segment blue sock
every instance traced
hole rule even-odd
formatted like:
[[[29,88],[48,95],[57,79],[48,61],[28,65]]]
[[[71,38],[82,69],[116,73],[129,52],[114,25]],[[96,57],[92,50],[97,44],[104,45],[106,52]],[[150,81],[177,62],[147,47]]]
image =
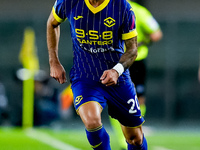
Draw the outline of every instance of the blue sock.
[[[101,126],[94,129],[86,129],[86,133],[88,140],[90,144],[94,150],[111,150],[110,145],[110,141],[109,136],[104,127],[102,126],[104,125]]]
[[[147,150],[148,149],[147,146],[147,142],[145,137],[143,135],[143,143],[139,146],[132,145],[128,143],[128,150]]]

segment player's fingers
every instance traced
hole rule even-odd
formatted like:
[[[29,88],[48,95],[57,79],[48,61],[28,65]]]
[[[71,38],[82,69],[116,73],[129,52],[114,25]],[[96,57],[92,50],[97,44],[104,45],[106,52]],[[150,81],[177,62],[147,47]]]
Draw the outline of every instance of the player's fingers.
[[[50,76],[58,82],[61,83],[60,78],[53,73],[51,73]]]
[[[50,73],[50,76],[53,78],[55,78],[53,73]]]
[[[107,86],[111,86],[115,84],[112,82],[110,82],[105,85]]]
[[[101,82],[103,83],[101,84],[107,84],[108,83],[110,78],[109,79],[107,75]]]
[[[63,79],[62,75],[58,76],[56,79],[61,85],[63,83]]]
[[[57,81],[57,79],[55,75],[53,74],[55,73],[50,73],[50,76]]]
[[[63,83],[66,83],[67,82],[66,75],[63,79]]]
[[[113,79],[110,79],[106,84],[106,86],[111,86],[116,85],[117,81],[116,83]]]
[[[60,77],[60,82],[58,83],[62,84],[66,82],[66,77],[65,73],[63,73],[61,79]]]
[[[106,77],[106,71],[104,71],[103,74],[100,79],[101,81],[105,79]]]
[[[102,79],[102,84],[108,85],[109,86],[115,84],[115,80],[114,79],[111,71],[106,71],[106,77],[105,77],[103,81]]]

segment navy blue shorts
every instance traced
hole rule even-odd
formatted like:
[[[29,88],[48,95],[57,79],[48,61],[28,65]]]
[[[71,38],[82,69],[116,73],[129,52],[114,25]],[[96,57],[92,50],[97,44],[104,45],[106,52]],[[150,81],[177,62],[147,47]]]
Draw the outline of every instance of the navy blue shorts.
[[[141,115],[141,113],[134,85],[132,82],[127,82],[126,84],[111,86],[107,87],[100,82],[95,81],[91,80],[83,80],[79,79],[72,82],[72,89],[74,97],[74,104],[76,111],[83,105],[91,101],[95,101],[96,102],[104,109],[107,104],[108,106],[108,112],[110,116],[118,120],[122,125],[130,127],[135,127],[139,126],[144,123],[144,119]]]

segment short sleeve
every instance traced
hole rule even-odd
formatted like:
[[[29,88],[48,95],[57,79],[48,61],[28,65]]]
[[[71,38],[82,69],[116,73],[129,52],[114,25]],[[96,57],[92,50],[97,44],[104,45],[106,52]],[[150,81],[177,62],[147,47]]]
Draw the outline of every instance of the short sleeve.
[[[124,18],[124,24],[122,36],[122,40],[126,40],[134,37],[137,36],[136,26],[136,22],[135,22],[136,20],[135,15],[133,11],[133,8],[129,5],[128,5]]]
[[[55,4],[54,5],[52,10],[54,18],[60,23],[64,22],[66,19],[67,18],[65,12],[66,14],[65,0],[56,0]]]

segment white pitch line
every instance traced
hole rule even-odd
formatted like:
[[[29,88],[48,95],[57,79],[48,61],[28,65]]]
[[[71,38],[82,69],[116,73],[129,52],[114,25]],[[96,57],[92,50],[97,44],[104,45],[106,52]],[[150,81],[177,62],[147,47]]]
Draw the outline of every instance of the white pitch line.
[[[54,138],[47,134],[37,131],[33,129],[29,129],[27,130],[26,131],[26,135],[30,137],[46,144],[51,146],[52,147],[53,147],[60,150],[81,150],[65,143]]]
[[[164,147],[156,146],[152,148],[154,149],[152,150],[171,150],[173,149],[168,149]]]

